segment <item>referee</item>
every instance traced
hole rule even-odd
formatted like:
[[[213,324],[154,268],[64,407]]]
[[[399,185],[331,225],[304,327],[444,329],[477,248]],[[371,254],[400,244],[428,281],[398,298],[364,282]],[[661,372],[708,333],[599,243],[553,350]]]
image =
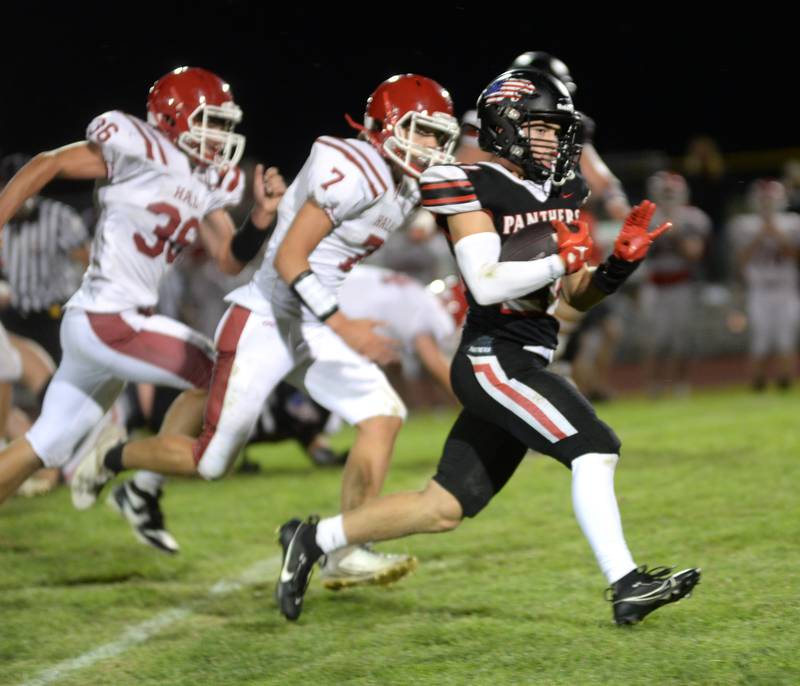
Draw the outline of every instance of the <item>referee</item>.
[[[69,298],[79,285],[81,271],[87,266],[89,257],[88,246],[89,236],[86,226],[76,211],[66,204],[36,195],[27,201],[2,231],[2,270],[10,288],[8,296],[0,302],[0,319],[9,332],[32,339],[44,347],[58,364],[61,358],[59,331],[62,304]],[[31,158],[23,154],[12,154],[0,159],[0,190]]]

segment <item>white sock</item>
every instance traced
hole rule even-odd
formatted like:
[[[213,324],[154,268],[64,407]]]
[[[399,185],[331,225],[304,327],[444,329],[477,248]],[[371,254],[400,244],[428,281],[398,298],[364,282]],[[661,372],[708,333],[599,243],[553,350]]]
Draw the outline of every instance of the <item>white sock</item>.
[[[323,519],[317,524],[316,537],[316,543],[324,553],[328,553],[348,545],[343,526],[343,516],[340,514],[333,517]]]
[[[137,488],[152,495],[156,495],[165,481],[166,477],[157,473],[149,471],[137,471],[134,477],[133,481]]]
[[[612,583],[637,567],[624,539],[620,515],[614,491],[614,472],[619,456],[615,454],[588,453],[572,461],[572,488],[573,506],[577,520],[593,551],[600,567],[608,582]]]

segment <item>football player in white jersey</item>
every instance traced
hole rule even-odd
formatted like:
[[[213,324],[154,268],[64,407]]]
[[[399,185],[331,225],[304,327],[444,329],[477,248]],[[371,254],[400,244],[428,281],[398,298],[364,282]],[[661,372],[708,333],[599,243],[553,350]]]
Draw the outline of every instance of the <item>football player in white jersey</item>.
[[[390,461],[395,437],[405,416],[405,407],[375,362],[387,362],[394,356],[390,340],[374,331],[377,321],[350,319],[339,310],[337,292],[352,267],[381,246],[390,233],[403,225],[418,205],[420,197],[416,179],[428,165],[451,160],[458,129],[448,91],[423,75],[397,75],[382,83],[368,100],[363,125],[347,119],[361,134],[348,140],[323,135],[314,142],[308,160],[279,203],[277,223],[262,265],[250,283],[227,295],[231,306],[216,331],[217,358],[200,438],[167,435],[121,444],[85,460],[72,483],[74,489],[91,492],[121,470],[135,468],[215,479],[224,476],[247,439],[269,394],[283,378],[306,389],[313,399],[359,429],[343,474],[342,505],[346,511],[379,494]],[[413,557],[381,555],[358,546],[331,560],[324,577],[329,587],[391,581],[407,573],[415,564]]]
[[[667,390],[684,397],[689,391],[689,374],[692,355],[696,290],[700,262],[712,230],[711,221],[707,214],[697,207],[690,205],[689,187],[684,177],[679,174],[667,171],[659,171],[647,179],[647,195],[657,203],[656,222],[670,221],[674,226],[666,236],[655,244],[649,255],[645,268],[645,281],[639,299],[645,325],[644,345],[645,351],[644,365],[646,381],[651,395],[656,396]]]
[[[788,388],[793,380],[800,310],[798,257],[800,253],[800,215],[787,211],[787,194],[784,186],[777,180],[760,179],[749,187],[748,197],[751,213],[739,215],[732,221],[729,231],[735,250],[736,260],[747,287],[747,312],[750,331],[750,348],[752,383],[754,390],[760,391],[765,388],[770,365],[780,388]]]
[[[46,393],[41,416],[28,433],[0,454],[0,503],[37,468],[63,466],[81,439],[98,423],[128,381],[171,385],[186,389],[207,389],[214,359],[212,342],[179,322],[150,312],[156,303],[159,281],[183,247],[199,238],[224,271],[236,272],[254,255],[275,215],[279,197],[264,197],[251,211],[250,221],[237,233],[225,208],[239,203],[245,181],[236,164],[243,154],[244,136],[233,132],[243,113],[233,101],[229,85],[208,70],[182,67],[164,76],[152,86],[147,102],[148,122],[117,110],[96,117],[88,126],[85,140],[37,155],[13,177],[0,194],[0,225],[5,224],[21,205],[54,178],[98,179],[99,217],[89,265],[81,286],[67,304],[60,333],[65,356]],[[157,507],[159,475],[143,475],[144,485],[155,485],[155,492],[132,490],[132,495]],[[257,184],[269,184],[279,191],[282,181],[276,170],[257,170]],[[160,542],[167,550],[174,544],[166,539]]]
[[[401,272],[371,265],[357,265],[341,287],[340,300],[343,311],[348,317],[378,319],[383,322],[380,330],[400,343],[404,368],[413,360],[418,360],[436,382],[453,398],[450,382],[450,360],[443,349],[450,343],[455,348],[456,320],[437,295],[417,280]],[[444,281],[438,281],[439,293],[445,290]]]

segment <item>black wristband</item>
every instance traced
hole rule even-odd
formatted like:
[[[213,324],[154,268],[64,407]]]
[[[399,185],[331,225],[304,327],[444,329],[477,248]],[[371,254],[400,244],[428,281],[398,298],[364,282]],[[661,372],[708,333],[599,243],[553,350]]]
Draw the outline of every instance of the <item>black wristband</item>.
[[[260,229],[253,224],[249,214],[245,222],[233,236],[230,247],[231,253],[239,262],[246,264],[257,255],[261,247],[267,238],[272,232],[277,222],[277,218],[264,230]]]
[[[592,278],[592,282],[596,288],[607,295],[614,293],[641,264],[641,260],[631,262],[618,258],[612,254],[602,263],[597,268],[593,274]]]

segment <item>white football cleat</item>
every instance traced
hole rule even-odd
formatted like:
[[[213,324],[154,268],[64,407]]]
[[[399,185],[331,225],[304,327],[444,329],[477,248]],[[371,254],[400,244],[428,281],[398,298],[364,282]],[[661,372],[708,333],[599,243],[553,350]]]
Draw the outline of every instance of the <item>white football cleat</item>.
[[[110,421],[99,434],[95,443],[89,450],[78,466],[74,473],[70,484],[73,506],[79,510],[86,510],[94,505],[101,490],[116,475],[105,467],[103,461],[108,450],[126,439],[127,434],[124,428]]]
[[[417,557],[403,554],[390,554],[377,552],[366,546],[347,547],[329,555],[322,566],[321,577],[322,585],[329,590],[335,590],[362,585],[388,585],[400,579],[416,569],[418,565]]]

